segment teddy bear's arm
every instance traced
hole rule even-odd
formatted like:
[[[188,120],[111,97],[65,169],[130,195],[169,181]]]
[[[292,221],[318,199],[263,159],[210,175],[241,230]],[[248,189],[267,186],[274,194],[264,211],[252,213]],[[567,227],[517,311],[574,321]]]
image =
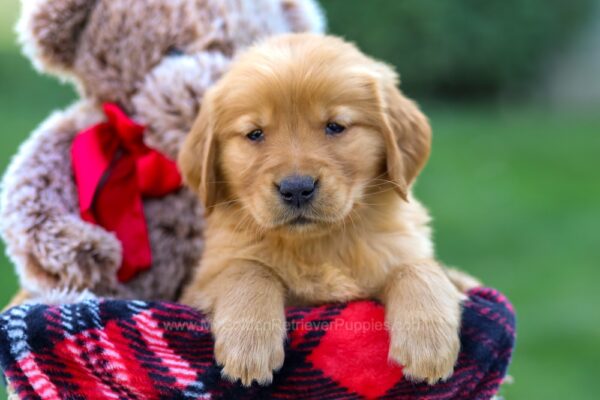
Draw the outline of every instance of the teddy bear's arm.
[[[85,222],[79,217],[77,193],[71,169],[70,152],[73,139],[76,133],[100,121],[102,116],[95,105],[80,102],[63,112],[55,113],[44,122],[21,147],[11,163],[3,179],[0,197],[0,231],[6,243],[8,254],[15,263],[23,286],[29,290],[36,292],[59,288],[78,289],[93,288],[101,284],[104,288],[115,280],[116,272],[121,262],[121,247],[116,237],[99,227]]]

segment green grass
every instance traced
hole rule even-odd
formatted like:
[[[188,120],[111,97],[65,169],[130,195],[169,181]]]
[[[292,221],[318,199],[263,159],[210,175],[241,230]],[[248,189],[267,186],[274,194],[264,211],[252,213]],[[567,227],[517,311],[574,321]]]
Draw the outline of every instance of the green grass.
[[[558,115],[533,109],[519,109],[515,107],[504,110],[466,109],[431,109],[435,136],[433,157],[418,185],[417,192],[433,212],[439,257],[448,264],[458,266],[480,277],[485,283],[503,290],[516,306],[518,321],[517,349],[511,371],[516,383],[505,390],[507,399],[593,399],[600,391],[600,383],[591,376],[600,361],[600,294],[597,289],[600,272],[597,267],[600,256],[600,196],[598,152],[600,148],[600,115]]]
[[[417,193],[433,214],[438,254],[443,261],[471,272],[486,283],[504,291],[514,304],[518,314],[518,337],[516,353],[510,371],[516,382],[503,391],[508,400],[595,399],[600,391],[600,382],[595,376],[600,360],[600,294],[598,290],[600,250],[600,114],[563,114],[530,106],[474,107],[437,104],[424,108],[431,118],[435,134],[433,156],[417,186]],[[20,143],[53,109],[64,107],[73,97],[72,90],[49,79],[38,76],[10,44],[10,31],[4,23],[9,20],[5,14],[0,14],[0,157],[0,170],[4,169]],[[0,304],[5,304],[16,289],[16,277],[8,260],[0,255]],[[14,0],[10,1],[9,9],[14,13]],[[0,398],[6,397],[0,387]]]

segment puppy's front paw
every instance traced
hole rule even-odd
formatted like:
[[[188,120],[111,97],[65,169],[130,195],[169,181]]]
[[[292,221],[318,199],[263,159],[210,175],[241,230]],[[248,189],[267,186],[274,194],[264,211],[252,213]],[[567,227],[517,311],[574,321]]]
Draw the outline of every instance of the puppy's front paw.
[[[223,366],[222,373],[223,378],[234,382],[238,380],[245,386],[250,386],[254,380],[261,385],[266,385],[271,383],[273,379],[273,371],[277,371],[282,367],[284,359],[284,340],[283,333],[278,329],[241,329],[236,332],[230,331],[216,336],[215,349],[215,358],[218,364]]]
[[[421,322],[398,324],[392,328],[389,358],[403,366],[403,373],[409,379],[416,381],[424,381],[432,385],[451,376],[458,357],[460,342],[457,324],[453,324],[446,321],[432,322]]]

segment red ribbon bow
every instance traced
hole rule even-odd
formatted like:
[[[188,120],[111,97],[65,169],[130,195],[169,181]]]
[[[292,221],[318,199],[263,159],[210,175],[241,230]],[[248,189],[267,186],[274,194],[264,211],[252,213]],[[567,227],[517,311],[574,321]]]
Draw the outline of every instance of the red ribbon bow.
[[[107,103],[102,106],[108,122],[100,123],[79,133],[74,140],[71,153],[76,185],[78,189],[81,218],[86,221],[98,225],[115,234],[122,244],[123,250],[123,262],[118,272],[118,280],[125,283],[151,266],[152,256],[142,201],[142,197],[162,197],[178,189],[182,183],[182,179],[175,163],[162,154],[144,144],[143,137],[145,127],[134,122],[115,104]]]

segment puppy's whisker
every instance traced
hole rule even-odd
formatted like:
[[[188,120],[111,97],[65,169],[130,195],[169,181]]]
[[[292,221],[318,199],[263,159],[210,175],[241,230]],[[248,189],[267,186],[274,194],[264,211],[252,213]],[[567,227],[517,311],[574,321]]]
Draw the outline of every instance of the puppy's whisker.
[[[364,207],[364,206],[375,207],[384,206],[387,204],[385,203],[377,203],[359,202],[361,203],[357,203],[357,206]]]
[[[233,182],[231,181],[207,181],[207,183],[214,184],[212,183],[217,184],[229,184]]]
[[[222,206],[233,204],[241,201],[241,199],[240,198],[237,198],[227,201],[220,202],[208,207],[204,207],[207,209],[212,209],[217,207]]]
[[[367,196],[365,197],[370,197],[376,195],[388,192],[392,189],[390,187],[384,188],[383,188],[380,186],[375,186],[371,188],[369,188],[367,189],[365,195]],[[380,190],[375,190],[378,189]]]
[[[391,188],[387,187],[389,188],[380,189],[382,188],[374,188],[370,190],[367,190],[364,196],[365,199],[370,199],[376,197],[381,194],[385,193],[389,193],[391,190]]]
[[[248,223],[245,215],[244,217],[242,217],[236,226],[233,230],[234,235],[236,235],[244,231],[248,231],[247,227]]]
[[[383,187],[389,184],[390,183],[372,183],[364,186],[365,189],[374,188],[378,188]]]
[[[380,179],[371,180],[371,182],[372,184],[366,186],[366,187],[381,186],[385,185],[386,184],[390,184],[394,186],[397,186],[397,183],[393,181],[379,178]]]
[[[384,172],[378,175],[373,178],[372,179],[372,180],[376,180],[386,175],[387,173],[388,172]]]
[[[352,216],[352,212],[351,211],[348,215],[349,218],[351,222],[353,230],[357,230],[357,228],[354,220]]]
[[[249,232],[251,227],[252,222],[252,217],[247,213],[243,213],[243,217],[239,220],[234,229],[234,233],[239,233],[243,231],[245,231]],[[239,210],[242,211],[244,210]]]
[[[370,195],[382,193],[392,190],[392,188],[388,185],[374,185],[370,186],[366,186],[364,189],[365,195],[368,196]]]
[[[378,179],[378,181],[392,185],[394,187],[398,188],[401,186],[398,183],[393,181],[389,180]]]
[[[237,220],[237,222],[232,232],[234,233],[238,233],[240,232],[239,228],[241,224],[243,224],[248,216],[245,212],[245,210],[241,207],[234,211],[231,215],[231,220]],[[240,220],[238,217],[241,216]]]

